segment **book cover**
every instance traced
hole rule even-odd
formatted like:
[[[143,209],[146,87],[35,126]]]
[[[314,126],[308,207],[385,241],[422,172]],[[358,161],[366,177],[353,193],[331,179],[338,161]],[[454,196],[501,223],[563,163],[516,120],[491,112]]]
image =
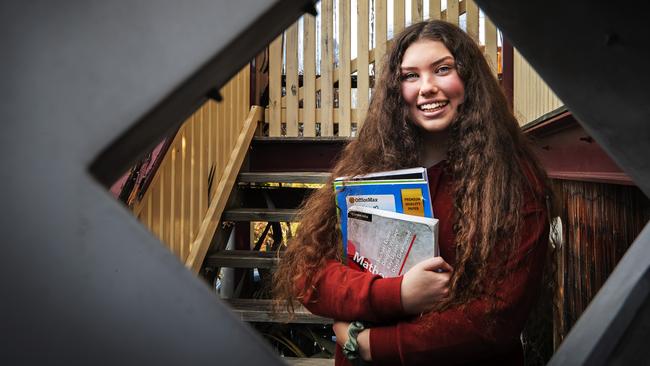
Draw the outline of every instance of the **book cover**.
[[[336,199],[342,236],[342,250],[343,258],[346,258],[347,248],[347,217],[348,207],[355,206],[362,206],[411,215],[432,218],[434,217],[432,210],[428,182],[425,168],[413,168],[380,173],[374,173],[364,176],[349,178],[337,178],[334,183]]]
[[[349,266],[357,266],[366,271],[386,277],[396,277],[402,275],[416,264],[425,259],[438,255],[437,241],[438,219],[408,215],[361,206],[351,206],[347,214],[348,224],[347,247],[347,261]]]

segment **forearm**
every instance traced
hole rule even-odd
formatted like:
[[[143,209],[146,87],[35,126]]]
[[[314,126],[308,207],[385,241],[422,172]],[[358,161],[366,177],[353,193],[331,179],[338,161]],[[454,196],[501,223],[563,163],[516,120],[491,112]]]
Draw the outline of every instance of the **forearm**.
[[[391,278],[383,279],[365,272],[355,270],[335,261],[329,261],[314,281],[313,287],[301,301],[307,309],[316,314],[340,320],[353,321],[358,320],[362,321],[383,322],[396,320],[406,315],[403,310],[400,295],[401,278]]]

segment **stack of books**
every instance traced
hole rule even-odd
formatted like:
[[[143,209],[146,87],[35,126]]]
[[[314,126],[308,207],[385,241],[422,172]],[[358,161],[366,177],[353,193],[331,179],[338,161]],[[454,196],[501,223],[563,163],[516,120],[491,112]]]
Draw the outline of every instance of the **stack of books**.
[[[402,275],[420,261],[438,255],[437,237],[438,227],[438,220],[434,218],[431,202],[426,168],[412,168],[351,177],[340,177],[335,179],[334,186],[342,236],[344,262],[351,266],[385,277],[394,277]]]

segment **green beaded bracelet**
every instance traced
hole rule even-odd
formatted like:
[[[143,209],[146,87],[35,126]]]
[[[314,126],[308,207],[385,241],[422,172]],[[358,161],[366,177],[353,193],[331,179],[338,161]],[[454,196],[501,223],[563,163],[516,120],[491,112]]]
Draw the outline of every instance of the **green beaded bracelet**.
[[[357,360],[361,361],[358,342],[357,337],[359,333],[365,329],[363,323],[356,321],[349,324],[348,330],[348,339],[344,345],[342,350],[347,359],[352,361]]]

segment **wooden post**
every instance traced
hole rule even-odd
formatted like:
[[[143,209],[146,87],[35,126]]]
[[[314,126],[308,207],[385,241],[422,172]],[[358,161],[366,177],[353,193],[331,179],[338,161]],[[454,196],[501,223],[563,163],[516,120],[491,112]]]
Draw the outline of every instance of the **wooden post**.
[[[394,0],[393,23],[393,31],[394,35],[398,34],[404,29],[405,21],[405,17],[404,0]]]
[[[381,68],[384,56],[386,52],[387,32],[387,7],[386,0],[375,0],[375,17],[376,31],[375,29],[376,45],[374,55],[375,84],[381,73]]]
[[[298,134],[298,54],[297,50],[298,44],[298,22],[294,22],[286,32],[286,81],[285,85],[286,103],[286,136],[296,137]]]
[[[477,45],[480,44],[479,33],[479,9],[474,0],[465,0],[466,18],[466,29],[471,38],[475,41]]]
[[[429,0],[429,18],[432,19],[441,19],[441,5],[440,0]]]
[[[269,51],[269,108],[270,112],[269,131],[269,136],[281,136],[281,109],[282,57],[282,35],[280,35],[270,44]]]
[[[304,35],[303,40],[304,45],[303,78],[303,136],[308,137],[315,137],[316,110],[316,75],[315,68],[316,62],[315,58],[316,46],[315,31],[316,33],[315,22],[315,18],[311,15],[307,14],[302,18],[304,19],[303,28]]]
[[[338,124],[339,128],[338,133],[339,136],[351,136],[351,69],[350,61],[351,55],[351,39],[350,20],[351,10],[349,1],[339,1],[338,15],[339,35],[339,41],[338,92]]]
[[[423,1],[421,0],[411,0],[411,24],[422,21],[423,17]]]
[[[357,29],[358,33],[357,52],[357,115],[357,131],[361,128],[368,108],[369,92],[369,37],[368,30],[369,19],[368,0],[357,0],[358,25]]]
[[[333,136],[333,40],[333,7],[332,0],[322,0],[321,5],[321,62],[320,66],[321,76],[321,81],[320,128],[321,136]]]
[[[493,71],[493,74],[496,76],[498,72],[497,57],[497,31],[494,24],[486,15],[485,20],[485,55]]]
[[[448,0],[447,3],[446,17],[446,21],[456,25],[459,25],[459,4],[458,0]]]
[[[514,68],[513,53],[513,49],[512,45],[506,37],[503,37],[502,56],[503,63],[502,74],[502,86],[508,100],[509,105],[511,109],[513,108],[514,84]]]

